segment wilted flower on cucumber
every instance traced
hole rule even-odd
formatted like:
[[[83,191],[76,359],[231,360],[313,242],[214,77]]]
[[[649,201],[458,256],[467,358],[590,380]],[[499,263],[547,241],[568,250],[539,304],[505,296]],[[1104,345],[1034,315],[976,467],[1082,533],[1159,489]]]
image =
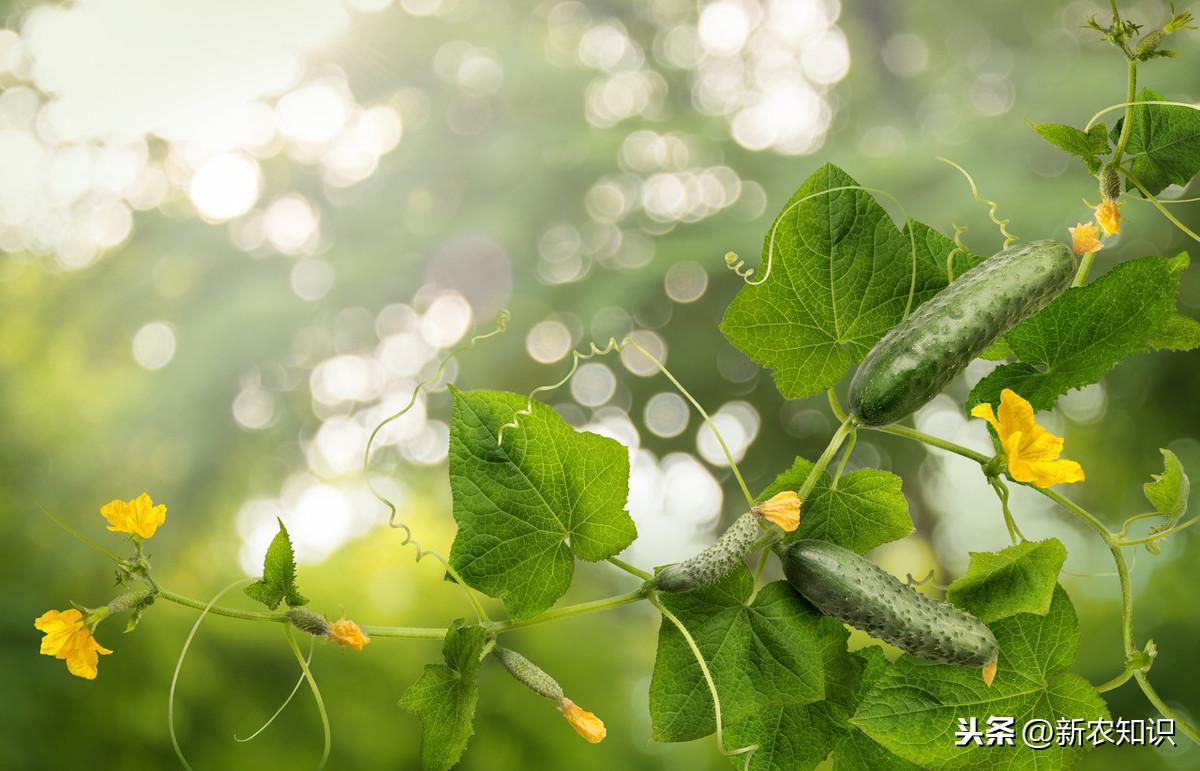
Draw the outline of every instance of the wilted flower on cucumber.
[[[801,503],[796,492],[788,490],[777,494],[768,500],[755,506],[752,511],[764,519],[778,526],[786,532],[794,532],[799,525]]]
[[[149,495],[144,492],[136,498],[127,501],[118,499],[114,499],[100,509],[101,513],[109,523],[107,529],[113,532],[128,533],[141,539],[150,539],[164,522],[167,508],[164,504],[154,505]]]
[[[1039,487],[1047,488],[1057,484],[1083,481],[1085,477],[1083,469],[1077,462],[1060,458],[1065,439],[1052,435],[1035,422],[1033,405],[1010,389],[1003,389],[998,411],[989,403],[977,404],[971,411],[972,416],[986,420],[996,432],[1005,455],[1009,475],[1018,482],[1031,483]]]
[[[1103,248],[1103,245],[1097,237],[1099,229],[1093,222],[1085,223],[1080,223],[1068,229],[1072,239],[1072,252],[1077,257],[1096,252]]]
[[[342,618],[329,625],[328,639],[343,647],[350,647],[357,651],[361,651],[371,640],[353,620]]]
[[[1119,209],[1124,203],[1115,200],[1105,198],[1100,204],[1095,207],[1095,218],[1104,232],[1105,238],[1120,233],[1122,216]]]
[[[580,707],[568,698],[564,697],[560,703],[560,709],[564,717],[580,736],[590,743],[598,743],[606,737],[606,729],[602,720],[592,713]]]
[[[538,695],[557,703],[559,710],[567,721],[581,737],[591,743],[598,743],[606,737],[606,729],[602,720],[592,713],[581,708],[565,695],[561,687],[555,679],[523,655],[510,649],[496,646],[494,650],[494,656],[512,677]]]
[[[324,616],[302,607],[294,607],[287,612],[287,619],[296,628],[315,637],[321,637],[336,643],[342,647],[349,647],[360,652],[371,641],[368,635],[353,621],[344,617],[330,623]]]

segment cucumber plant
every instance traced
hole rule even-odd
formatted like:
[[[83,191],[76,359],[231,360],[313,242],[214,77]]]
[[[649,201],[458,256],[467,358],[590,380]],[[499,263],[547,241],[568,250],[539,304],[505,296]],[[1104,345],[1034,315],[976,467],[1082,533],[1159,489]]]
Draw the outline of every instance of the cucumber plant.
[[[1089,280],[1095,254],[1121,226],[1124,199],[1141,196],[1195,241],[1200,238],[1155,197],[1170,184],[1187,184],[1200,170],[1200,108],[1135,87],[1139,65],[1171,54],[1162,47],[1192,21],[1181,13],[1139,38],[1141,27],[1119,17],[1115,7],[1110,24],[1088,23],[1126,58],[1129,74],[1128,96],[1081,127],[1035,124],[1040,136],[1083,161],[1101,199],[1071,232],[1071,245],[1048,239],[1016,244],[992,201],[985,201],[1006,242],[999,254],[984,260],[961,241],[907,217],[899,228],[868,190],[835,165],[819,167],[783,207],[766,235],[761,273],[730,253],[725,263],[743,283],[720,325],[726,338],[767,369],[786,399],[826,394],[839,426],[816,461],[798,458],[756,497],[707,412],[666,367],[634,339],[610,340],[575,353],[565,377],[528,395],[452,389],[449,477],[457,532],[447,557],[419,545],[393,503],[373,489],[417,556],[439,559],[465,599],[466,616],[441,627],[366,625],[325,616],[307,607],[319,586],[299,593],[291,543],[283,522],[265,557],[262,577],[243,590],[266,609],[249,611],[218,604],[230,585],[207,603],[168,590],[153,570],[143,545],[166,520],[147,495],[103,507],[111,531],[128,534],[132,551],[121,557],[56,518],[56,522],[115,562],[123,593],[100,607],[48,611],[34,623],[45,635],[41,652],[65,660],[72,674],[95,678],[108,616],[129,614],[129,631],[155,602],[170,602],[201,610],[192,634],[208,614],[280,626],[320,712],[325,742],[320,767],[330,758],[331,733],[317,681],[298,636],[363,651],[370,642],[401,638],[442,640],[443,652],[399,702],[421,720],[421,766],[441,770],[456,764],[472,736],[480,667],[497,666],[552,703],[583,738],[596,743],[607,733],[602,721],[567,698],[558,680],[499,640],[515,628],[646,602],[662,615],[649,697],[653,739],[670,743],[715,735],[717,750],[748,769],[807,769],[832,758],[836,768],[1068,768],[1085,747],[956,747],[951,738],[958,722],[1002,714],[1049,720],[1101,720],[1109,716],[1103,694],[1132,682],[1191,741],[1200,742],[1200,729],[1160,697],[1150,680],[1157,647],[1135,639],[1129,553],[1144,545],[1150,554],[1198,520],[1187,516],[1190,485],[1180,459],[1164,449],[1164,471],[1144,486],[1152,512],[1129,517],[1118,531],[1052,487],[1085,477],[1078,464],[1057,458],[1063,443],[1035,423],[1035,411],[1051,408],[1062,393],[1096,382],[1128,355],[1149,349],[1187,351],[1200,347],[1200,323],[1175,310],[1186,255],[1128,260],[1097,280]],[[620,556],[638,535],[627,510],[629,452],[613,439],[574,429],[535,395],[564,385],[582,360],[630,351],[649,359],[695,408],[717,436],[747,509],[713,547],[674,566],[634,566]],[[948,587],[945,602],[917,594],[869,561],[864,552],[913,532],[899,477],[875,468],[842,473],[859,431],[883,432],[968,458],[995,492],[1014,544],[997,552],[973,552],[969,570]],[[1095,685],[1070,672],[1080,638],[1074,609],[1058,578],[1067,552],[1058,540],[1026,541],[1009,506],[1009,485],[1025,485],[1098,537],[1111,554],[1121,586],[1122,646],[1113,679]],[[964,407],[996,431],[991,455],[898,423],[938,393],[980,354],[1001,362],[972,388]],[[628,575],[627,593],[560,606],[579,562],[607,562]],[[870,645],[849,650],[847,623],[905,652]],[[846,412],[834,391],[857,361]],[[785,580],[763,580],[771,553],[779,554]],[[457,355],[506,327],[507,317],[451,354]],[[1098,119],[1116,109],[1124,116],[1110,131]],[[190,768],[170,722],[172,742],[184,766]],[[378,428],[363,451],[367,467]]]

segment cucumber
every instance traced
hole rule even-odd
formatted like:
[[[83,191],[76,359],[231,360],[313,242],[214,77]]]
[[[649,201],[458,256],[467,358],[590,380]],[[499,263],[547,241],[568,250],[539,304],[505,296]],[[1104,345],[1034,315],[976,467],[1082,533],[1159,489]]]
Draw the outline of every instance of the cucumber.
[[[689,591],[713,584],[739,564],[762,533],[758,523],[760,515],[753,510],[740,516],[715,543],[691,558],[668,567],[657,573],[652,582],[656,590],[672,593]]]
[[[547,699],[560,704],[565,697],[562,687],[551,676],[527,658],[513,650],[496,646],[493,653],[496,658],[508,672],[513,677],[535,693]]]
[[[1036,313],[1069,287],[1076,272],[1076,260],[1067,245],[1047,239],[1007,248],[969,270],[891,329],[865,356],[849,387],[849,411],[861,424],[877,426],[892,423],[904,418],[936,396],[966,365],[1012,327]]]
[[[820,611],[918,657],[946,664],[983,667],[985,681],[989,686],[997,668],[998,644],[989,628],[972,615],[951,605],[926,597],[858,554],[829,542],[814,540],[799,540],[782,552],[784,572],[790,584]]]

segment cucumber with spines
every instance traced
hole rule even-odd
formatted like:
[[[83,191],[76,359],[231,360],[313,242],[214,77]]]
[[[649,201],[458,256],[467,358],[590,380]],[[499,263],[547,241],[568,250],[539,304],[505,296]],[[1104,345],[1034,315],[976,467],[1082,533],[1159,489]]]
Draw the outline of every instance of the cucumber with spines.
[[[740,516],[722,535],[715,543],[689,559],[664,568],[653,579],[654,589],[671,593],[695,590],[713,584],[739,564],[762,534],[759,524],[760,516],[752,510]]]
[[[998,645],[990,629],[974,616],[947,603],[934,600],[919,593],[860,555],[830,542],[806,539],[795,542],[781,552],[785,577],[794,588],[819,610],[915,656],[942,663],[983,668],[985,681],[990,685],[998,657]]]
[[[1058,241],[1042,240],[1007,248],[967,271],[892,329],[866,354],[850,385],[848,400],[849,412],[862,424],[875,426],[895,423],[927,403],[976,357],[1011,328],[1040,310],[1069,287],[1076,272],[1076,260],[1070,248]]]
[[[523,655],[510,649],[497,646],[492,653],[501,664],[513,677],[535,693],[555,703],[561,703],[565,696],[562,688],[555,679]]]

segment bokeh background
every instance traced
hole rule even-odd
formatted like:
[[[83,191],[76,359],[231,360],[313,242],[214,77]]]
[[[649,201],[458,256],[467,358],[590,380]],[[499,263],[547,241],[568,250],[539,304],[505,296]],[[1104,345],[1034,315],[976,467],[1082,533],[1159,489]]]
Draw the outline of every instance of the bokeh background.
[[[316,610],[375,623],[441,626],[468,610],[431,560],[417,565],[364,487],[360,456],[370,427],[399,406],[446,350],[511,308],[510,331],[456,360],[449,373],[460,386],[526,390],[561,377],[571,348],[633,332],[715,413],[752,487],[761,487],[800,454],[815,457],[834,427],[823,399],[783,401],[767,375],[723,341],[716,324],[740,283],[722,264],[728,248],[754,263],[772,213],[818,164],[833,160],[864,184],[893,191],[913,216],[948,232],[959,222],[972,249],[991,254],[1001,240],[942,154],[966,165],[1022,238],[1064,237],[1097,193],[1080,165],[1046,145],[1025,121],[1082,123],[1124,95],[1124,61],[1080,26],[1100,3],[912,3],[822,0],[637,0],[614,2],[479,0],[212,0],[206,3],[81,0],[70,4],[0,3],[0,544],[0,658],[6,697],[0,703],[0,766],[20,768],[175,768],[166,728],[167,686],[194,611],[160,602],[127,637],[111,622],[98,635],[113,650],[93,683],[70,677],[61,663],[38,655],[33,619],[47,608],[104,603],[112,594],[112,566],[44,518],[39,503],[116,549],[97,512],[105,501],[148,491],[170,511],[150,550],[163,585],[199,598],[258,570],[278,514],[296,539],[302,588]],[[647,698],[658,621],[645,607],[634,607],[514,633],[511,643],[556,674],[574,700],[605,717],[610,737],[598,747],[583,744],[549,706],[488,665],[465,768],[725,768],[710,739],[679,746],[650,743]],[[630,507],[642,537],[625,556],[641,566],[670,562],[709,542],[739,504],[716,442],[668,385],[632,353],[592,361],[548,400],[573,424],[619,438],[633,453]],[[306,768],[319,756],[320,725],[305,693],[254,743],[234,743],[273,712],[298,674],[277,627],[216,618],[206,621],[181,675],[176,719],[183,746],[197,768]],[[1065,397],[1049,420],[1090,478],[1069,492],[1113,525],[1144,508],[1139,490],[1168,446],[1200,474],[1198,356],[1144,353],[1093,386]],[[1007,539],[993,495],[970,466],[890,437],[862,435],[851,462],[902,474],[918,533],[873,555],[893,571],[951,579],[965,568],[968,551],[1001,548]],[[333,769],[416,768],[419,724],[395,702],[440,650],[435,642],[378,640],[360,655],[319,646],[314,662],[334,724]],[[1151,675],[1167,702],[1200,718],[1196,548],[1191,530],[1135,564],[1136,632],[1162,649]],[[385,434],[372,471],[427,546],[447,551],[454,533],[445,467],[449,397],[437,386]],[[1080,673],[1098,683],[1122,668],[1116,578],[1065,577],[1081,619]],[[1038,497],[1015,492],[1015,511],[1027,536],[1063,538],[1074,574],[1112,570],[1102,546]],[[1187,245],[1145,202],[1128,203],[1126,231],[1098,256],[1099,271],[1131,257],[1175,254]],[[961,416],[967,385],[987,370],[978,366],[915,417],[919,428],[986,448],[985,431]],[[1142,83],[1180,100],[1200,93],[1200,37],[1188,32],[1175,41],[1181,58],[1143,66]],[[1092,752],[1088,768],[1200,768],[1200,749]],[[626,591],[632,580],[608,566],[581,565],[567,602]],[[1150,716],[1142,694],[1131,684],[1107,695],[1114,715]],[[1121,3],[1127,17],[1154,26],[1168,14],[1163,2]],[[1195,268],[1184,277],[1183,312],[1200,315],[1200,279]],[[1186,204],[1176,211],[1196,228],[1200,213]]]

